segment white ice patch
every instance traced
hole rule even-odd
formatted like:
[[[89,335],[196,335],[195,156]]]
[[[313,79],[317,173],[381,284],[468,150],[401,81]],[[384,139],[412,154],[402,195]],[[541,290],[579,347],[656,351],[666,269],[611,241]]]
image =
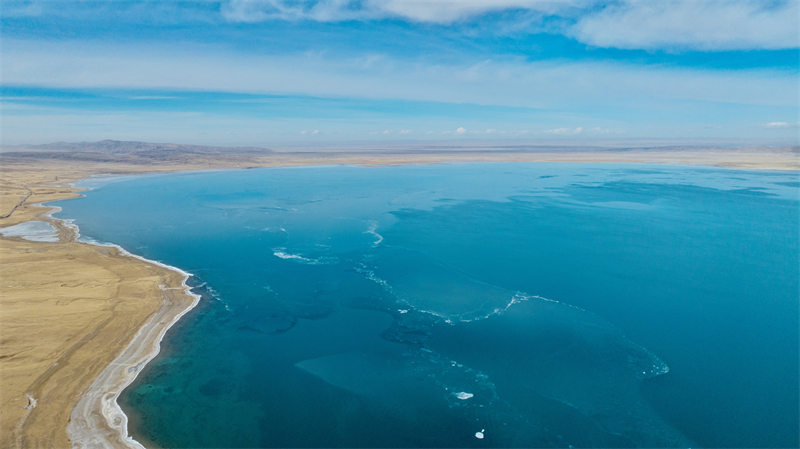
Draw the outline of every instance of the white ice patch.
[[[282,227],[264,227],[266,228],[262,228],[261,231],[270,232],[278,232],[289,233]]]
[[[376,239],[373,243],[372,247],[374,248],[378,246],[383,240],[383,236],[382,236],[376,232],[376,231],[379,226],[378,222],[376,221],[372,221],[367,231],[364,232],[364,233],[373,235]]]
[[[474,395],[471,393],[464,392],[460,392],[458,393],[453,393],[458,399],[463,400],[469,399],[473,397]]]
[[[484,437],[484,433],[485,429],[483,429],[480,431],[475,433],[475,437],[479,439],[483,439]]]
[[[374,271],[367,269],[364,264],[360,264],[360,266],[355,269],[358,272],[366,275],[367,279],[368,279],[382,286],[385,291],[392,293],[392,288],[385,280],[381,279],[375,275]],[[401,309],[401,313],[404,313]]]
[[[301,256],[287,253],[280,251],[274,251],[274,255],[280,258],[285,259],[294,259],[311,262],[313,260],[306,258],[305,258]]]
[[[6,237],[20,237],[26,240],[40,242],[58,242],[59,240],[56,229],[48,223],[40,221],[31,221],[0,229],[0,234]]]
[[[296,262],[311,265],[322,265],[332,263],[336,261],[336,258],[329,257],[325,257],[318,259],[312,259],[304,257],[299,255],[287,253],[282,250],[285,248],[280,248],[276,249],[273,249],[273,254],[278,257],[282,259],[288,260],[292,260]]]

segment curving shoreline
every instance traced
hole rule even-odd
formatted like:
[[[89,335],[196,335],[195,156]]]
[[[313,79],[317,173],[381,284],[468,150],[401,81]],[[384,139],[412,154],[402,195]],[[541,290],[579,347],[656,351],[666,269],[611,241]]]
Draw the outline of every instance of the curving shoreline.
[[[174,272],[182,276],[179,286],[158,285],[162,300],[161,306],[136,333],[128,344],[91,383],[71,412],[66,431],[73,448],[115,448],[146,449],[128,434],[128,418],[117,401],[118,397],[136,378],[145,366],[159,354],[162,341],[167,331],[198,304],[202,297],[192,292],[186,281],[193,275],[179,268],[133,254],[116,244],[92,241],[79,241],[80,229],[73,223],[73,219],[52,217],[61,211],[61,207],[38,203],[31,206],[49,208],[39,216],[57,224],[59,228],[70,230],[66,240],[87,245],[117,249],[117,257],[127,257]],[[36,404],[36,400],[29,396],[33,404],[32,409]],[[77,190],[73,183],[67,183],[71,188]]]
[[[71,413],[67,433],[74,448],[114,448],[118,447],[144,449],[143,445],[128,435],[128,418],[119,405],[117,400],[122,391],[130,385],[148,362],[155,358],[160,351],[160,344],[166,333],[180,318],[194,308],[199,302],[200,296],[192,292],[186,281],[192,275],[176,268],[132,254],[117,245],[97,245],[116,247],[122,257],[130,257],[174,271],[182,275],[183,279],[179,287],[170,287],[159,285],[163,301],[161,306],[157,311],[137,333],[122,353],[109,364],[91,384]],[[179,299],[181,295],[192,299],[188,305]]]
[[[5,323],[1,337],[15,344],[3,347],[2,373],[3,427],[0,447],[91,447],[144,448],[128,434],[128,419],[116,400],[148,362],[160,352],[161,341],[172,326],[199,303],[200,296],[192,293],[187,281],[191,274],[180,269],[130,253],[120,246],[80,238],[79,227],[69,218],[52,217],[62,209],[51,202],[80,196],[80,190],[73,183],[105,170],[79,170],[67,177],[63,167],[53,167],[55,173],[27,168],[17,174],[31,185],[34,193],[14,204],[14,213],[2,220],[3,228],[30,222],[44,222],[53,226],[54,241],[43,242],[12,235],[2,237],[3,276],[2,295]]]
[[[201,296],[192,292],[186,281],[193,275],[178,268],[133,254],[116,244],[82,241],[83,244],[96,246],[116,248],[119,257],[128,257],[178,273],[182,277],[180,285],[173,287],[162,284],[157,286],[161,292],[162,304],[152,317],[140,328],[126,347],[92,382],[70,414],[70,420],[66,430],[73,448],[119,448],[144,449],[143,445],[128,435],[128,418],[117,402],[119,396],[135,379],[147,363],[155,358],[160,351],[161,342],[168,330],[199,303]],[[57,222],[74,232],[74,241],[80,236],[78,227],[70,219],[56,218],[51,215],[62,210],[57,206],[38,205],[51,208],[41,216]]]
[[[128,418],[116,402],[122,391],[135,380],[142,368],[160,352],[160,342],[171,327],[200,301],[186,283],[191,273],[129,253],[117,245],[86,241],[75,242],[79,229],[69,220],[48,216],[59,209],[55,206],[36,207],[40,204],[78,196],[80,190],[69,184],[102,172],[120,175],[243,167],[229,161],[143,166],[102,162],[73,165],[63,161],[5,160],[9,209],[15,210],[0,222],[0,227],[36,220],[57,224],[60,243],[43,243],[3,237],[0,245],[4,258],[4,278],[10,285],[2,285],[6,317],[4,334],[15,336],[21,343],[4,347],[3,368],[21,373],[3,377],[5,436],[0,438],[0,446],[17,447],[144,447],[128,435]],[[351,164],[366,165],[507,160],[511,161],[632,162],[704,164],[751,169],[797,170],[797,157],[793,152],[785,155],[693,152],[551,154],[423,154],[279,154],[253,160],[249,167],[264,166]],[[102,294],[101,289],[119,286],[122,281],[127,289],[123,294]],[[25,320],[9,321],[11,309],[25,315]],[[22,284],[35,287],[25,293]],[[11,256],[19,269],[12,269]],[[36,278],[35,272],[48,273]]]

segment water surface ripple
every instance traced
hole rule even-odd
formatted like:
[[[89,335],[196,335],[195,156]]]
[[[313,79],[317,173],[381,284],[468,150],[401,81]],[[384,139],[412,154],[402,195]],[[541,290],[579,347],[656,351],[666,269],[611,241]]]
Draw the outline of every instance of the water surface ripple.
[[[136,439],[163,447],[680,447],[692,446],[785,447],[798,445],[798,327],[800,206],[796,173],[624,164],[493,163],[384,167],[332,166],[187,173],[89,180],[86,198],[58,202],[61,217],[73,218],[87,239],[116,243],[136,254],[193,272],[205,301],[168,333],[162,353],[121,397]]]

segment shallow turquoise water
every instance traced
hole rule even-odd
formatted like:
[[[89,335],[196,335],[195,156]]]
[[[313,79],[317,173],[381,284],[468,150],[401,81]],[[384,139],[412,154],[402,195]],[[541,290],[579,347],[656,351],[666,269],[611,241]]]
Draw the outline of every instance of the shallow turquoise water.
[[[798,299],[800,295],[800,187],[797,174],[654,165],[500,163],[378,167],[334,166],[189,173],[92,180],[86,198],[59,202],[60,217],[74,218],[86,238],[117,243],[131,252],[190,271],[206,300],[169,332],[164,350],[120,399],[141,438],[165,447],[361,447],[625,446],[788,447],[798,445]]]

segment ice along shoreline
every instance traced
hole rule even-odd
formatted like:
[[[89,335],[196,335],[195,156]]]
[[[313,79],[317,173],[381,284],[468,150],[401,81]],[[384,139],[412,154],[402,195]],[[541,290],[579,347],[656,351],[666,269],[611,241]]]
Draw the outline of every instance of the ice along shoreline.
[[[143,445],[130,436],[128,430],[128,417],[117,402],[120,395],[136,378],[145,366],[159,354],[162,341],[167,331],[187,313],[197,306],[201,297],[192,291],[187,281],[192,274],[178,268],[131,253],[120,246],[112,243],[103,243],[84,239],[79,242],[88,245],[116,248],[116,257],[130,257],[175,273],[182,277],[178,286],[158,285],[162,299],[161,306],[138,331],[122,352],[106,366],[82,394],[80,399],[70,414],[70,420],[66,430],[73,448],[115,448],[146,449]],[[80,237],[79,228],[69,219],[52,217],[62,209],[57,206],[39,204],[50,209],[43,216],[74,232],[74,242]]]

